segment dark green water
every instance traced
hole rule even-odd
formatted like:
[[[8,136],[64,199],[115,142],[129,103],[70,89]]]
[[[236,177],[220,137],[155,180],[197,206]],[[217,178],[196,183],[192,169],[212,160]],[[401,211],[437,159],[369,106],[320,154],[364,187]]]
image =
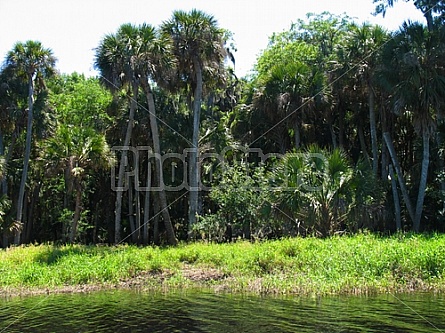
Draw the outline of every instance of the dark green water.
[[[213,332],[360,332],[445,332],[445,296],[428,294],[400,295],[387,295],[372,297],[326,297],[318,298],[296,297],[279,298],[238,295],[215,294],[210,292],[196,292],[157,294],[126,291],[109,291],[89,294],[71,294],[5,299],[0,299],[0,333],[21,332]]]

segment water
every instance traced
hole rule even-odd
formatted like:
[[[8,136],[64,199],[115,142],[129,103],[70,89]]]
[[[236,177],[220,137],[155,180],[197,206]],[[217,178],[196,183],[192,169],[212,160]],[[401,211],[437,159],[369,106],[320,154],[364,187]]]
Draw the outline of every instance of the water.
[[[0,299],[0,333],[29,332],[82,332],[225,332],[275,332],[398,332],[445,332],[445,296],[429,294],[387,295],[372,297],[323,297],[319,298],[297,297],[281,298],[239,295],[217,294],[210,292],[179,292],[162,294],[131,291],[103,291],[89,294],[68,294],[5,299]]]

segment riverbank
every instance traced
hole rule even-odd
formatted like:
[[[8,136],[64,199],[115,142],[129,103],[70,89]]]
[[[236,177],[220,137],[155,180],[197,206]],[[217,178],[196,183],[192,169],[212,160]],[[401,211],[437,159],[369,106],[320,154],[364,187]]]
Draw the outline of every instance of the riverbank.
[[[334,237],[328,239],[306,238],[296,238],[254,243],[240,242],[229,244],[211,244],[201,243],[183,244],[173,248],[122,246],[115,247],[72,245],[62,246],[44,245],[15,247],[0,251],[0,296],[69,292],[88,292],[101,289],[124,288],[159,291],[189,288],[205,288],[220,292],[245,292],[263,294],[298,294],[302,295],[353,294],[370,294],[390,292],[430,291],[439,292],[445,291],[445,235],[398,235],[387,237],[365,234],[353,236]]]

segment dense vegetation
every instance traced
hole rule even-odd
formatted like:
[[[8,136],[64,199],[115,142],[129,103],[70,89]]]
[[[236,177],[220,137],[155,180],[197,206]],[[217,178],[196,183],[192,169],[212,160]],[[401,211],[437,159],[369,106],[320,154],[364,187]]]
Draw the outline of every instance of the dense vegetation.
[[[137,247],[133,245],[123,245],[116,247],[108,247],[77,245],[33,245],[17,247],[0,253],[0,291],[8,294],[48,292],[48,287],[53,292],[82,291],[103,288],[134,288],[162,290],[166,289],[204,287],[211,288],[221,292],[243,292],[289,294],[361,294],[368,293],[443,290],[445,266],[443,259],[445,252],[445,237],[441,235],[414,235],[398,234],[387,238],[361,234],[349,237],[333,237],[326,239],[300,237],[253,243],[244,241],[228,244],[213,244],[198,242],[165,248],[157,247]]]
[[[82,74],[57,74],[55,55],[38,41],[17,42],[7,54],[0,71],[0,227],[1,245],[51,242],[92,243],[176,244],[178,240],[193,239],[229,241],[235,238],[262,239],[298,235],[329,236],[366,230],[388,232],[399,230],[444,231],[445,164],[444,160],[445,48],[444,3],[437,1],[414,1],[414,5],[425,14],[426,24],[406,22],[396,31],[390,32],[378,26],[356,23],[351,18],[324,13],[296,21],[287,31],[271,36],[268,46],[259,57],[250,77],[238,78],[234,73],[236,54],[230,32],[219,27],[215,18],[197,10],[187,12],[177,11],[160,26],[123,24],[116,32],[105,36],[96,49],[95,62],[99,78],[85,78]],[[394,1],[374,0],[377,12],[383,13]]]

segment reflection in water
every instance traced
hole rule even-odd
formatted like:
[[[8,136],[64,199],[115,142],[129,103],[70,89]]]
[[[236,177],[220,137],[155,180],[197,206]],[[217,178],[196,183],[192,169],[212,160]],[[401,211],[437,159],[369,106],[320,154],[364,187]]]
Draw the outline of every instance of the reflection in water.
[[[69,294],[19,298],[0,300],[0,333],[7,332],[147,332],[346,332],[437,332],[445,331],[445,297],[441,295],[425,294],[367,297],[324,297],[320,298],[290,297],[283,298],[220,294],[196,292],[158,294],[129,291],[108,291],[89,294]]]

